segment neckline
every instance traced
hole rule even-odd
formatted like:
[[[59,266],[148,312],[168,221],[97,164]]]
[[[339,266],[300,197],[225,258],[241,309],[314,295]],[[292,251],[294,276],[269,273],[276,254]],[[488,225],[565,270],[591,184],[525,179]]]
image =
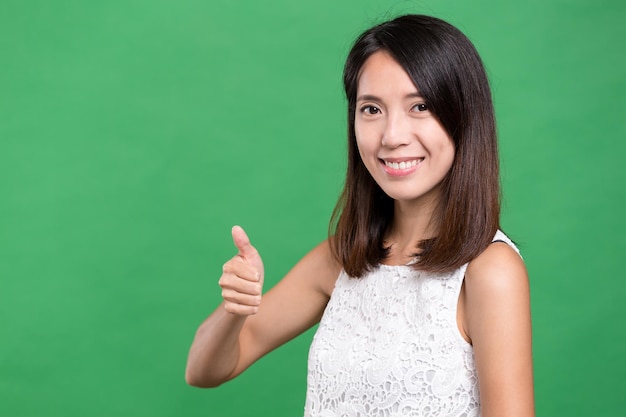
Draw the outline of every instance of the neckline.
[[[381,267],[392,269],[397,268],[404,268],[408,267],[413,269],[413,265],[417,262],[417,258],[415,258],[405,264],[391,265],[383,263],[379,263],[378,266]]]

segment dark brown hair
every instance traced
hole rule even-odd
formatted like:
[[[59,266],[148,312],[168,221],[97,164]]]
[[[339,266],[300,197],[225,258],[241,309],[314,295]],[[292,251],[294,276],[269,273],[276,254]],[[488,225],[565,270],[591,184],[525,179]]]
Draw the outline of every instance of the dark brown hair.
[[[348,164],[344,188],[332,216],[329,230],[331,249],[349,276],[359,277],[386,258],[388,251],[383,242],[384,236],[393,219],[394,201],[381,190],[369,173],[361,160],[357,146],[354,128],[357,86],[361,69],[366,60],[376,51],[386,51],[403,67],[425,100],[430,110],[438,119],[453,141],[455,148],[454,164],[440,185],[441,193],[432,221],[437,227],[436,236],[418,243],[416,250],[419,255],[414,268],[434,272],[445,272],[453,270],[475,258],[487,247],[499,226],[500,199],[499,190],[498,156],[494,112],[488,80],[481,60],[475,48],[465,35],[453,26],[437,18],[420,15],[405,15],[378,25],[364,32],[356,41],[348,55],[344,69],[343,81],[348,104]]]

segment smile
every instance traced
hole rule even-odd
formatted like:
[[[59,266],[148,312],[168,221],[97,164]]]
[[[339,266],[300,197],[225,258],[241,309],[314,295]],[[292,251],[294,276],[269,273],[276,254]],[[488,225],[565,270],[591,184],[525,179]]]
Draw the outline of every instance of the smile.
[[[413,159],[408,159],[400,161],[396,160],[390,160],[380,159],[381,164],[387,174],[393,177],[404,177],[410,175],[416,171],[419,167],[420,163],[424,161],[424,157]]]
[[[394,162],[383,160],[382,160],[387,167],[396,170],[405,170],[414,167],[424,159],[425,158],[418,158],[420,159],[416,159],[398,162]]]

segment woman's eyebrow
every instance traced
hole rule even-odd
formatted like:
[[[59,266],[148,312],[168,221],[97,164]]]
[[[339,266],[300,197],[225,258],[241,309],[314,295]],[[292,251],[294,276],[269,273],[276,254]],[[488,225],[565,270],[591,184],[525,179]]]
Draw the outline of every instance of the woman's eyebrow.
[[[357,97],[357,101],[381,101],[381,98],[378,97],[373,95],[367,94],[362,95]],[[413,92],[415,93],[410,93],[405,95],[404,98],[407,99],[419,98],[423,98],[423,96],[418,92]]]
[[[357,101],[379,101],[382,100],[378,97],[373,95],[366,94],[358,97],[357,96]]]
[[[413,92],[415,93],[410,93],[406,95],[405,94],[405,98],[425,98],[418,92]]]

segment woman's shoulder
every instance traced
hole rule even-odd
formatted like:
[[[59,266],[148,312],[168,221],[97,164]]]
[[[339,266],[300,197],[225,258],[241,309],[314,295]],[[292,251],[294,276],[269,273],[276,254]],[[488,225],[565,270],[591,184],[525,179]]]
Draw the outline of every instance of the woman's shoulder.
[[[506,244],[512,248],[519,254],[519,250],[516,245],[503,231],[498,229],[495,234],[492,240],[492,243],[496,243],[500,242]]]
[[[333,253],[329,239],[325,239],[309,251],[293,269],[302,271],[302,275],[311,280],[324,293],[328,296],[332,293],[337,278],[342,270],[342,266]]]
[[[310,260],[315,262],[320,263],[324,266],[332,270],[341,270],[341,265],[337,258],[332,251],[332,247],[330,239],[324,239],[309,251],[305,258],[310,258]]]
[[[465,273],[465,282],[468,290],[473,289],[476,294],[488,294],[492,296],[503,296],[510,295],[528,286],[528,277],[525,265],[515,244],[502,232],[498,231],[495,236],[492,243],[477,257],[470,262]]]

